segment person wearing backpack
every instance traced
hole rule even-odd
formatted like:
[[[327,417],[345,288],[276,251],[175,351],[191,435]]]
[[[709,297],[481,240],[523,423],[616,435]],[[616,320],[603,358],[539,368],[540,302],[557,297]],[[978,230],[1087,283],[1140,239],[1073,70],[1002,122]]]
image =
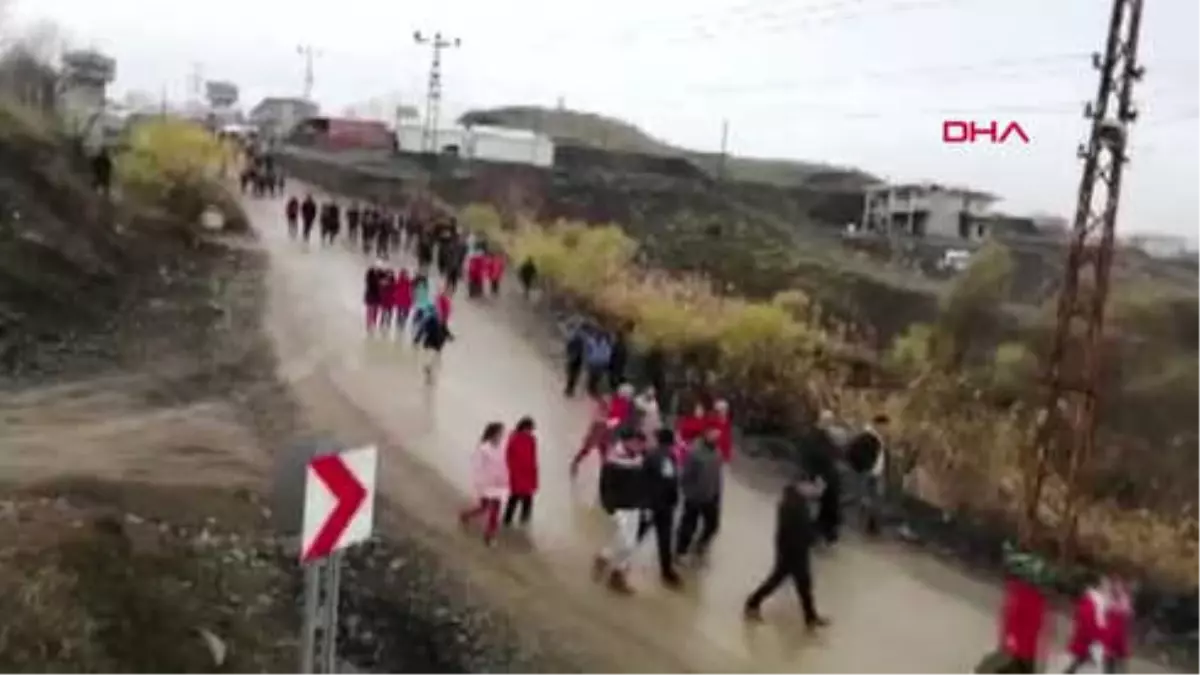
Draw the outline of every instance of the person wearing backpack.
[[[879,530],[880,508],[888,455],[883,433],[889,422],[887,416],[879,415],[849,442],[846,453],[847,461],[853,471],[858,483],[857,501],[864,520],[864,525],[868,534],[877,534]]]

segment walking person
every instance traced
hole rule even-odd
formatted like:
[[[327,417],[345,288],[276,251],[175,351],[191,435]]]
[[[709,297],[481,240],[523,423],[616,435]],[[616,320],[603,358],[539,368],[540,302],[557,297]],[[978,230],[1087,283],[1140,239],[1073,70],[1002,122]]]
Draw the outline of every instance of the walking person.
[[[626,331],[622,328],[617,330],[610,343],[610,353],[607,368],[607,376],[610,389],[615,391],[620,384],[625,381],[625,375],[628,362],[629,349]]]
[[[365,271],[363,300],[365,309],[365,323],[368,334],[373,333],[378,325],[381,300],[382,270],[372,265]]]
[[[569,332],[565,344],[565,380],[564,395],[568,397],[574,396],[583,367],[585,346],[585,328],[581,325],[576,325]]]
[[[491,293],[494,297],[499,295],[506,264],[504,253],[498,250],[489,255],[487,261],[488,281],[489,279]]]
[[[446,323],[436,311],[427,312],[420,330],[422,353],[422,362],[426,383],[431,384],[435,381],[440,369],[443,348],[447,342],[452,341],[454,337]]]
[[[697,401],[689,414],[681,416],[676,423],[676,431],[678,439],[683,443],[689,446],[705,434],[705,429],[709,426],[707,410],[703,403]]]
[[[354,245],[358,240],[358,234],[362,210],[359,202],[354,202],[346,209],[346,216],[349,244]]]
[[[698,561],[704,561],[712,541],[720,528],[720,505],[723,483],[723,462],[716,447],[718,432],[711,426],[700,439],[693,443],[684,459],[681,472],[681,490],[683,497],[683,506],[676,545],[676,554],[680,560],[686,560],[693,553]]]
[[[584,355],[587,379],[586,388],[589,395],[596,396],[603,388],[603,383],[607,375],[612,351],[611,344],[607,336],[599,328],[593,327],[586,332],[584,339]]]
[[[487,260],[485,254],[478,251],[474,251],[468,254],[467,265],[468,296],[471,298],[478,298],[483,296],[487,270]]]
[[[733,426],[728,401],[724,399],[717,399],[707,417],[707,424],[716,431],[715,443],[723,462],[728,463],[732,461],[734,449]]]
[[[310,241],[311,234],[317,214],[317,206],[311,194],[306,195],[300,206],[300,211],[302,223],[302,234],[305,244]]]
[[[810,520],[808,498],[815,496],[822,487],[818,484],[794,481],[784,487],[777,511],[774,544],[774,560],[772,568],[766,579],[751,593],[744,604],[744,616],[750,621],[762,621],[761,604],[788,579],[792,581],[798,595],[806,626],[810,630],[828,625],[828,621],[817,612],[813,598],[811,560],[811,550],[814,534]]]
[[[1005,551],[1005,565],[1008,577],[1005,583],[1004,596],[1000,617],[999,644],[996,649],[988,653],[976,667],[974,672],[987,673],[1035,673],[1039,671],[1039,662],[1043,654],[1043,640],[1047,623],[1048,607],[1047,599],[1039,587],[1039,583],[1045,580],[1046,570],[1045,563],[1035,556],[1016,551]]]
[[[661,581],[669,587],[675,588],[681,586],[681,579],[675,568],[673,552],[674,540],[674,521],[679,492],[679,472],[675,449],[675,434],[669,429],[658,429],[654,437],[654,445],[645,455],[644,462],[647,502],[639,528],[637,540],[641,542],[650,530],[654,531]]]
[[[638,529],[641,521],[641,513],[646,503],[643,462],[645,439],[639,430],[626,430],[608,453],[601,470],[600,479],[600,503],[612,520],[612,534],[609,543],[596,557],[593,564],[593,576],[598,580],[606,576],[609,589],[627,595],[632,592],[628,577],[632,557],[636,549]]]
[[[518,268],[517,273],[518,279],[521,286],[522,294],[524,298],[528,299],[535,284],[537,279],[537,268],[532,258],[526,257]]]
[[[381,269],[380,275],[381,279],[380,286],[380,312],[378,326],[384,334],[391,329],[392,325],[394,310],[395,280],[393,273],[387,269]]]
[[[488,546],[493,544],[498,531],[501,503],[509,491],[508,472],[504,451],[501,446],[505,429],[501,422],[490,422],[485,427],[480,442],[471,457],[471,471],[476,500],[473,505],[460,512],[459,517],[460,522],[464,527],[480,517],[484,518],[483,539]]]
[[[1101,577],[1096,584],[1087,587],[1079,598],[1079,602],[1075,604],[1075,611],[1067,647],[1071,662],[1062,675],[1074,675],[1087,665],[1098,664],[1103,666],[1105,662],[1105,621],[1108,617],[1112,594],[1109,578]]]
[[[539,472],[537,454],[537,443],[534,420],[526,415],[518,421],[506,444],[506,455],[510,486],[509,497],[504,511],[503,522],[506,527],[512,526],[519,510],[519,522],[522,527],[529,526],[532,514],[534,497],[538,489]]]
[[[403,335],[413,304],[413,282],[407,269],[401,269],[397,271],[393,287],[392,304],[394,313],[395,329],[395,334],[398,338]]]
[[[613,435],[609,424],[610,404],[604,395],[595,396],[592,403],[592,414],[586,431],[580,446],[571,462],[569,471],[572,479],[577,475],[580,464],[594,450],[600,453],[602,463],[609,449],[609,443]]]
[[[888,426],[888,417],[880,415],[875,417],[864,429],[849,442],[846,451],[847,461],[853,471],[857,485],[855,498],[858,503],[865,530],[870,535],[878,534],[880,527],[881,503],[887,464],[887,451],[884,441],[883,432]]]
[[[644,389],[634,400],[634,404],[640,419],[640,428],[649,438],[657,438],[658,433],[663,427],[663,419],[655,389],[651,386]]]
[[[298,199],[293,194],[287,201],[285,207],[285,214],[289,238],[295,239],[298,234],[300,204]]]
[[[841,521],[841,474],[839,467],[840,450],[832,434],[832,428],[835,422],[834,414],[828,410],[823,410],[820,414],[816,425],[804,439],[802,452],[807,470],[811,478],[818,480],[824,485],[818,500],[818,511],[814,523],[817,535],[828,545],[833,545],[838,541]]]

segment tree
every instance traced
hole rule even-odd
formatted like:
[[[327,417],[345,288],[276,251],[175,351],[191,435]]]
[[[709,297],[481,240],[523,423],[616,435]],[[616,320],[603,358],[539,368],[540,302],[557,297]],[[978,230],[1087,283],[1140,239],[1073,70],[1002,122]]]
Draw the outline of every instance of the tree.
[[[1002,244],[992,241],[976,252],[967,268],[957,279],[947,294],[941,298],[939,317],[934,328],[933,341],[933,355],[937,366],[946,371],[956,371],[961,367],[970,351],[984,340],[992,338],[1000,323],[1001,311],[1009,296],[1012,275],[1015,264],[1010,251]]]

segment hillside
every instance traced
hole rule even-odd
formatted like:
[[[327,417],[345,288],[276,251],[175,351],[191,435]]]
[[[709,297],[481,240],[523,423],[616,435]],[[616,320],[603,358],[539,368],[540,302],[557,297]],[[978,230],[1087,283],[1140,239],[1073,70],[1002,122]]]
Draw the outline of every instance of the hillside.
[[[554,138],[557,143],[568,145],[580,145],[615,151],[685,157],[708,174],[717,175],[720,159],[718,153],[700,152],[674,146],[654,137],[636,126],[624,121],[596,113],[531,106],[506,106],[469,111],[459,118],[462,124],[484,125],[540,131]],[[727,160],[728,177],[735,181],[792,187],[855,188],[880,180],[862,171],[818,163],[784,159],[757,158],[733,156]]]

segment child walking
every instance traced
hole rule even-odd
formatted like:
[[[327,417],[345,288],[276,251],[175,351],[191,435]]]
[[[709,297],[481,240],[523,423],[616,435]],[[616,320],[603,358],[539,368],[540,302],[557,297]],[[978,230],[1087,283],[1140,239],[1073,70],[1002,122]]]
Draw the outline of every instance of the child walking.
[[[460,522],[464,527],[480,517],[484,518],[484,543],[490,546],[494,544],[499,525],[501,501],[505,498],[509,488],[508,468],[504,451],[501,445],[505,431],[503,423],[491,422],[486,425],[479,444],[471,458],[472,479],[477,499],[475,504],[460,512],[459,516]]]
[[[527,416],[519,420],[507,443],[506,455],[510,487],[510,492],[504,513],[503,522],[506,527],[512,525],[519,509],[521,527],[527,526],[531,519],[534,496],[538,489],[538,478],[537,441],[534,434],[535,426],[533,419]]]

